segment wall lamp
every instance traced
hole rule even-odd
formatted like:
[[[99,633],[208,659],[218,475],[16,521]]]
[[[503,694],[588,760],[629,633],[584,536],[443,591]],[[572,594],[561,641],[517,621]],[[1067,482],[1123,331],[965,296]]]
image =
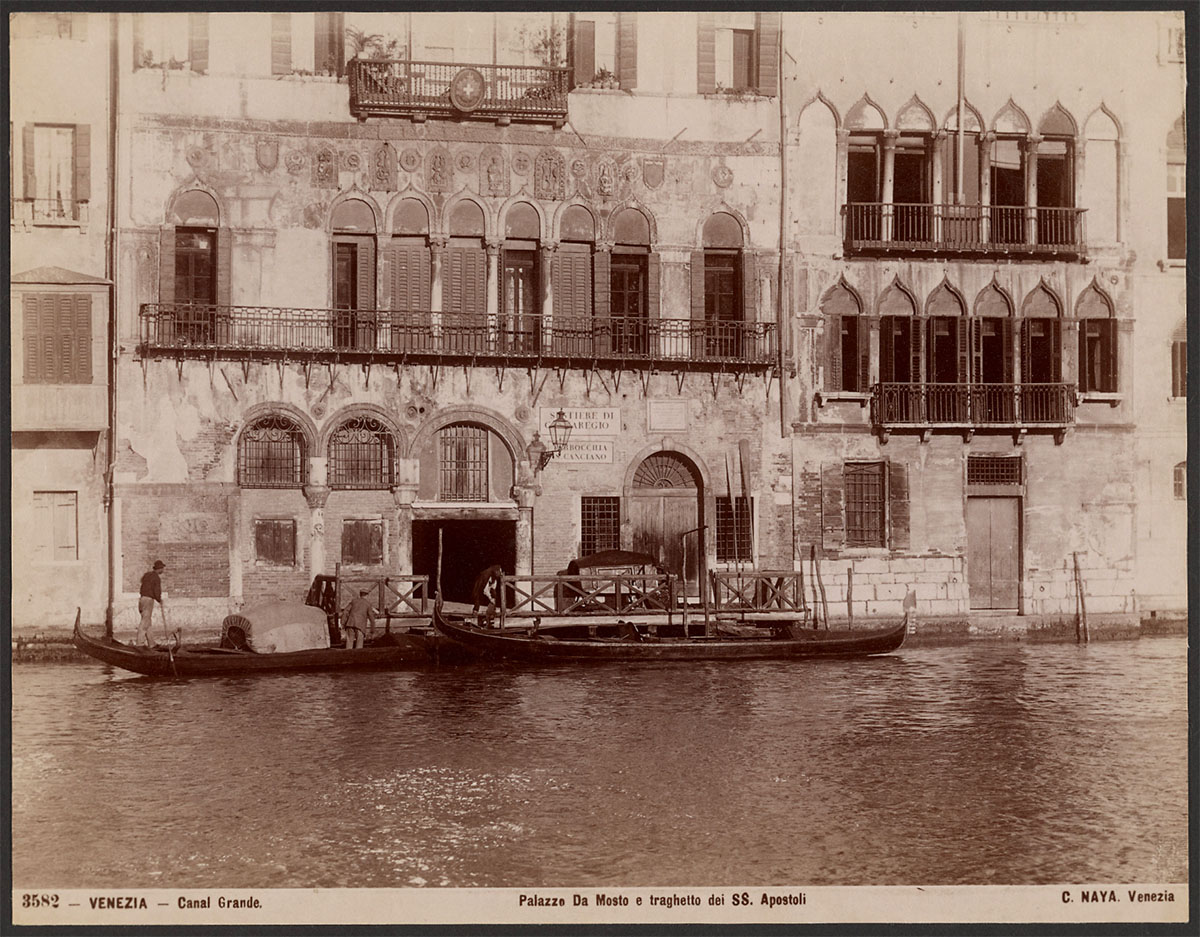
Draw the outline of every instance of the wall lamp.
[[[527,447],[527,456],[535,471],[540,471],[545,468],[552,458],[561,453],[568,443],[574,426],[565,416],[564,412],[561,408],[548,426],[552,447],[548,447],[540,438],[540,434],[535,431],[532,440]]]

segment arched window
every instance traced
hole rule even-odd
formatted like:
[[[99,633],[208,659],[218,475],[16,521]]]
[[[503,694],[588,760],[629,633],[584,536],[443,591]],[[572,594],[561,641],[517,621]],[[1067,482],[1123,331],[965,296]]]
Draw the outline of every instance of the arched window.
[[[1022,307],[1022,353],[1021,358],[1023,384],[1047,384],[1060,382],[1062,378],[1061,311],[1057,298],[1042,284],[1026,297]]]
[[[1118,389],[1118,334],[1117,323],[1111,303],[1093,284],[1085,290],[1077,305],[1077,315],[1079,319],[1079,386],[1080,392],[1116,393]]]
[[[390,430],[380,421],[372,417],[363,416],[350,419],[342,423],[330,437],[328,455],[328,480],[331,488],[348,489],[379,489],[392,487],[395,482],[395,440]]]
[[[864,392],[868,389],[869,344],[866,325],[858,299],[843,281],[826,294],[821,306],[828,344],[828,363],[825,383],[827,388],[833,391]]]
[[[441,430],[438,435],[439,500],[485,502],[489,500],[489,458],[488,431],[482,426],[463,423],[449,425]]]
[[[967,418],[966,399],[960,388],[969,381],[968,331],[963,301],[944,281],[931,295],[927,304],[927,336],[925,354],[927,389],[927,415],[930,422],[961,422]]]
[[[1186,144],[1185,121],[1181,114],[1167,137],[1167,259],[1183,261],[1186,257]]]
[[[426,349],[430,343],[431,277],[431,260],[429,244],[429,216],[425,205],[417,199],[407,197],[399,203],[394,214],[393,235],[382,253],[385,304],[390,311],[391,345],[393,349],[408,351]]]
[[[1173,488],[1174,498],[1178,500],[1186,500],[1187,493],[1186,460],[1175,465],[1173,471]]]
[[[893,282],[884,292],[879,302],[878,311],[880,318],[880,381],[882,386],[878,401],[881,420],[885,422],[917,422],[921,417],[919,388],[914,386],[921,381],[921,346],[922,334],[913,299],[897,282]]]
[[[375,347],[376,322],[375,307],[375,217],[371,207],[360,199],[347,199],[335,207],[331,221],[333,233],[333,292],[334,322],[333,343],[336,348],[350,350],[369,350]]]
[[[443,342],[458,351],[486,350],[487,275],[487,260],[484,248],[485,220],[481,207],[473,201],[465,200],[457,203],[451,211],[448,230],[449,240],[442,267]]]
[[[163,234],[160,301],[173,304],[175,339],[191,345],[204,345],[219,340],[217,332],[219,295],[228,291],[229,265],[229,243],[218,237],[219,211],[215,198],[201,190],[189,190],[175,199],[169,219],[173,227]],[[225,287],[219,292],[219,283]]]
[[[974,423],[1009,423],[1015,420],[1016,399],[1012,385],[1014,381],[1014,343],[1012,309],[1006,297],[993,283],[977,297],[971,327],[972,342],[971,373],[972,390],[971,415]]]
[[[1075,212],[1067,211],[1075,206],[1075,142],[1077,131],[1074,120],[1060,106],[1056,106],[1042,120],[1037,131],[1042,138],[1036,149],[1037,223],[1037,243],[1043,245],[1075,245],[1078,241],[1075,229]]]
[[[692,284],[693,294],[693,319],[702,318],[705,324],[705,346],[702,353],[709,359],[742,358],[745,333],[744,324],[753,305],[747,300],[753,281],[753,270],[748,270],[742,228],[737,219],[727,212],[716,212],[708,218],[703,227],[703,250],[698,258],[693,254]],[[703,305],[702,309],[697,308],[697,286]]]
[[[541,349],[542,313],[542,298],[540,286],[542,274],[539,253],[541,223],[537,211],[528,202],[519,202],[509,207],[504,220],[505,238],[502,255],[501,298],[501,317],[498,338],[501,347],[504,351],[534,353]]]
[[[1028,179],[1026,158],[1028,137],[1031,129],[1028,119],[1010,100],[994,120],[995,137],[989,152],[990,222],[990,240],[1002,244],[1020,244],[1026,242],[1026,207],[1028,192]]]
[[[239,437],[237,471],[238,485],[243,488],[298,488],[306,482],[307,443],[302,429],[295,421],[285,415],[271,414],[256,420],[244,429]]]
[[[613,222],[614,241],[608,275],[612,350],[614,354],[638,356],[647,354],[650,350],[649,319],[657,317],[659,272],[657,255],[651,253],[649,221],[642,212],[632,207],[619,212]]]
[[[592,317],[594,290],[593,280],[595,221],[590,211],[578,204],[565,208],[560,225],[560,242],[552,263],[552,283],[554,322],[554,343],[556,352],[570,354],[591,354]]]

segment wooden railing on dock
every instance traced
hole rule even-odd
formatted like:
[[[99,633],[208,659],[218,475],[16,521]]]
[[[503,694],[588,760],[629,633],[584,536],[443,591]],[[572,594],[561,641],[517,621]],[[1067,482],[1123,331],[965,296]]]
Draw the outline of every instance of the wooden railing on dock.
[[[594,575],[502,576],[499,585],[500,602],[498,608],[501,627],[505,626],[508,618],[547,615],[584,616],[634,614],[666,612],[669,622],[676,603],[676,577],[670,574],[622,574]]]
[[[773,571],[769,570],[713,570],[710,575],[714,607],[717,611],[792,612],[807,617],[809,608],[804,591],[804,578],[802,572],[789,570]]]
[[[395,575],[380,577],[364,575],[345,575],[339,563],[335,569],[335,575],[338,604],[339,624],[343,612],[355,595],[365,589],[371,591],[370,600],[384,624],[384,631],[389,633],[393,619],[409,620],[429,618],[431,594],[428,575]]]

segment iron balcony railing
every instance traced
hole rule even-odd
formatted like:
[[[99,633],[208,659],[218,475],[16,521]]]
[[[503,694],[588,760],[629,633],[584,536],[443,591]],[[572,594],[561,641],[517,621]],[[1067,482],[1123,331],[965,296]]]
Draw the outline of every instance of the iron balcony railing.
[[[204,356],[215,353],[276,352],[368,357],[457,357],[497,361],[536,360],[589,363],[598,361],[677,367],[690,364],[764,366],[774,365],[778,350],[775,323],[629,317],[553,317],[368,310],[338,310],[152,303],[141,306],[142,343],[146,352]]]
[[[351,113],[358,118],[373,116],[461,116],[465,113],[489,119],[549,122],[560,124],[566,120],[568,111],[569,69],[554,67],[427,62],[395,59],[353,59],[348,65]],[[474,70],[483,78],[482,90],[467,84],[453,101],[450,89],[456,77],[466,69]]]
[[[985,253],[1078,255],[1084,252],[1083,209],[1064,208],[889,203],[849,203],[843,210],[846,250],[870,252]]]
[[[1075,388],[1072,383],[952,383],[878,383],[872,388],[871,407],[872,422],[877,425],[907,425],[924,426],[932,424],[979,426],[1066,425],[1074,420]]]

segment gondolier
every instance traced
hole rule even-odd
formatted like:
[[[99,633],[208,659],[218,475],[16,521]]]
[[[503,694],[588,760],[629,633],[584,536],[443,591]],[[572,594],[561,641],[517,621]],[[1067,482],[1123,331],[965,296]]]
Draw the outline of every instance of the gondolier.
[[[163,611],[165,626],[165,607],[162,597],[161,573],[166,567],[164,561],[156,560],[152,569],[144,574],[141,580],[138,606],[140,614],[140,621],[135,642],[140,646],[151,647],[150,634],[153,610],[156,602]]]

